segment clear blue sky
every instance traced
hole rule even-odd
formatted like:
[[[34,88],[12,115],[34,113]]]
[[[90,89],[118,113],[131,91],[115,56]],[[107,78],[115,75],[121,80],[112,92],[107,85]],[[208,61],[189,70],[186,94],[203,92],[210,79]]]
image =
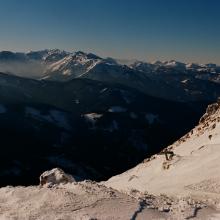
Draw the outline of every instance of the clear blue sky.
[[[68,50],[80,50],[97,53],[102,56],[109,56],[129,59],[134,58],[151,61],[154,60],[165,60],[174,59],[182,61],[191,61],[203,63],[212,62],[220,64],[220,0],[0,0],[0,50],[26,51],[47,48],[56,48]]]

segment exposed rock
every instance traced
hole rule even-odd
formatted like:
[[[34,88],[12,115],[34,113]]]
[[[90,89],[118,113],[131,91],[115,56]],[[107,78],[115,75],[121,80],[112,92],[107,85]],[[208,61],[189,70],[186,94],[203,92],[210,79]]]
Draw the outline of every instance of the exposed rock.
[[[210,105],[208,105],[206,112],[201,118],[199,122],[200,123],[204,123],[206,120],[208,118],[212,115],[216,113],[216,112],[220,107],[220,103],[218,99],[218,102]]]
[[[57,184],[63,184],[75,182],[77,181],[70,175],[65,173],[62,169],[59,168],[55,168],[49,171],[45,171],[42,175],[41,173],[40,180],[40,184],[41,186],[45,186],[50,187]]]

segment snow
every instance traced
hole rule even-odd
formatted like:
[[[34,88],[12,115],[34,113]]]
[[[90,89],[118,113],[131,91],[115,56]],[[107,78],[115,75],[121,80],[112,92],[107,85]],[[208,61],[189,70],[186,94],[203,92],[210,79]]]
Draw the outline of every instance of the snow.
[[[97,58],[90,58],[89,54],[88,54],[81,52],[75,52],[77,53],[72,53],[68,54],[63,58],[57,61],[58,62],[53,62],[49,65],[47,67],[45,71],[45,75],[43,79],[53,78],[54,73],[58,75],[54,76],[59,78],[59,76],[63,77],[71,77],[76,78],[81,77],[92,69],[98,64],[102,62],[101,58],[95,57]]]
[[[67,69],[63,71],[63,75],[65,75],[70,76],[71,74],[71,70],[69,69]]]
[[[135,219],[131,217],[134,216],[139,208],[139,201],[126,195],[97,184],[86,181],[88,182],[72,183],[73,184],[60,185],[51,188],[39,187],[18,187],[14,188],[10,187],[0,188],[0,220],[10,220],[14,219],[21,220],[36,219],[41,220],[45,219],[50,220],[56,220],[60,219],[71,220],[86,220],[99,219],[106,220],[110,219],[114,220],[119,219],[123,220],[126,219]],[[158,210],[153,213],[149,211],[148,215],[155,216],[163,216]]]
[[[0,104],[0,114],[6,113],[7,111],[6,107],[4,105]]]
[[[186,80],[182,80],[181,83],[185,84],[190,80],[188,79],[184,79]]]
[[[186,65],[187,64],[183,63],[173,60],[169,61],[164,62],[165,67],[166,66],[173,67],[185,67]]]
[[[63,172],[58,169],[44,173],[40,183],[45,187],[36,186],[26,187],[8,187],[0,188],[0,219],[5,220],[23,220],[34,219],[38,220],[46,219],[50,220],[67,219],[84,219],[88,220],[95,219],[100,219],[104,220],[113,219],[123,219],[140,220],[145,219],[182,220],[186,219],[205,220],[210,219],[217,220],[220,216],[220,174],[219,170],[220,162],[220,104],[216,104],[208,107],[206,114],[202,117],[199,124],[192,130],[184,136],[161,152],[147,159],[132,169],[111,178],[107,181],[99,183],[88,181],[79,182],[63,181]],[[45,178],[50,181],[45,183]]]
[[[109,108],[108,111],[108,112],[115,113],[122,113],[127,111],[127,109],[123,107],[119,106],[113,106]]]
[[[101,90],[100,93],[103,93],[107,91],[108,89],[109,88],[105,88]]]
[[[90,123],[94,126],[96,124],[97,120],[101,118],[103,115],[104,114],[92,113],[87,113],[89,114],[84,114],[84,119],[85,117],[86,121]]]
[[[16,72],[18,68],[12,68],[11,63],[10,65],[6,64],[1,72],[15,72],[19,75],[23,76],[27,76],[31,77],[27,73],[27,69],[31,69],[38,70],[33,72],[33,77],[40,79],[64,81],[74,79],[72,78],[85,77],[92,78],[92,74],[100,72],[107,72],[112,77],[117,78],[118,74],[122,74],[125,78],[129,76],[129,74],[124,73],[123,69],[125,66],[127,70],[133,70],[133,72],[137,70],[137,73],[153,73],[160,67],[164,67],[166,73],[166,69],[174,69],[173,73],[175,74],[177,72],[174,70],[181,70],[183,74],[192,72],[192,69],[195,74],[199,74],[202,72],[218,73],[220,66],[211,63],[207,64],[185,63],[173,60],[169,61],[159,61],[152,63],[135,60],[131,61],[121,62],[115,62],[115,60],[111,58],[102,58],[96,55],[88,53],[80,52],[68,52],[57,49],[50,50],[46,49],[41,51],[33,51],[26,53],[13,53],[19,57],[23,57],[25,60],[25,64],[26,68],[24,68],[24,61],[19,66],[20,71]],[[6,69],[12,71],[2,71]],[[39,74],[39,72],[44,73],[44,75]],[[34,66],[36,68],[29,68]]]
[[[63,172],[58,169],[47,171],[41,177],[42,183],[46,178],[51,188],[37,186],[23,187],[8,187],[0,188],[0,220],[14,220],[43,219],[54,220],[63,219],[67,220],[74,219],[133,219],[168,219],[172,220],[193,219],[205,220],[210,219],[220,219],[220,174],[219,170],[220,164],[220,104],[217,109],[210,107],[198,125],[183,137],[168,147],[163,151],[147,159],[132,169],[111,178],[107,181],[99,183],[89,181],[75,182],[68,181],[63,183]],[[61,75],[78,77],[94,68],[101,60],[88,58],[87,54],[79,52],[66,55],[63,59],[50,63],[47,71],[60,71]],[[43,120],[66,129],[70,128],[66,114],[57,110],[50,110],[43,112],[33,107],[26,107],[25,111],[28,116],[39,120]],[[153,65],[193,68],[198,72],[210,71],[217,66],[210,64],[204,65],[190,64],[186,65],[175,61],[158,62]],[[74,164],[60,155],[48,157],[47,159],[63,167],[72,168]],[[101,118],[103,114],[89,113],[82,116],[94,125]],[[128,110],[122,106],[112,106],[107,111],[113,113],[122,113]],[[155,113],[147,113],[145,117],[150,125],[159,119]],[[118,129],[119,125],[116,120],[112,120],[107,130],[112,132]],[[19,175],[20,171],[15,165],[4,172]],[[121,91],[122,96],[127,105],[131,100],[129,94]],[[147,145],[141,140],[135,140],[137,147],[147,149]],[[0,103],[0,113],[5,113],[8,109]],[[130,117],[134,119],[138,117],[135,113],[130,112]],[[209,79],[208,75],[203,74],[200,78]],[[109,88],[103,88],[100,93],[105,92]],[[45,51],[45,56],[54,52]],[[118,72],[113,70],[113,75],[117,76]],[[187,79],[183,79],[181,83],[187,83]],[[75,103],[79,105],[80,101],[75,99]]]
[[[218,110],[214,113],[210,109],[201,123],[198,126],[172,145],[167,148],[168,150],[173,152],[173,156],[168,161],[166,158],[164,153],[157,154],[146,160],[134,168],[120,175],[113,177],[106,182],[105,185],[127,193],[134,189],[143,193],[148,192],[155,195],[164,194],[171,196],[179,196],[192,195],[200,198],[205,197],[210,197],[213,199],[220,199],[220,172],[219,174],[220,158],[220,106],[218,106]],[[135,179],[130,177],[135,176]]]
[[[141,220],[145,219],[154,220],[174,220],[193,219],[197,220],[218,219],[220,213],[212,207],[207,207],[200,203],[188,197],[176,199],[167,197],[162,195],[157,197],[150,195],[141,195],[136,192],[131,196],[118,192],[118,191],[90,181],[85,181],[81,182],[75,182],[64,184],[49,185],[50,188],[44,186],[16,187],[8,187],[0,188],[0,220],[31,220],[29,219],[37,220],[93,220],[97,219],[104,220]]]
[[[92,64],[88,67],[87,68],[87,69],[85,73],[89,72],[90,70],[94,68],[97,64],[101,63],[101,60],[98,60],[94,62],[93,60]],[[84,74],[79,75],[81,76]]]

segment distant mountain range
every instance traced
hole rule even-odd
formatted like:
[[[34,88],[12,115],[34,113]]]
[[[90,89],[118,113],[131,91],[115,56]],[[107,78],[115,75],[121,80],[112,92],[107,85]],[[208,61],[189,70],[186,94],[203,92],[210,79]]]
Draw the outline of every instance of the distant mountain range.
[[[98,180],[102,180],[126,170],[137,164],[146,157],[158,152],[180,137],[195,125],[198,121],[208,104],[220,96],[220,87],[218,78],[219,72],[219,67],[213,64],[201,65],[188,65],[174,61],[150,63],[136,62],[128,66],[119,64],[114,58],[102,58],[91,53],[77,52],[72,53],[58,50],[45,50],[25,53],[0,52],[0,112],[0,136],[1,140],[0,171],[0,184],[30,184],[38,182],[36,178],[45,170],[58,166],[70,173],[83,179],[88,178]]]
[[[116,59],[110,58],[103,58],[91,53],[85,53],[80,51],[72,53],[55,49],[53,50],[46,50],[23,53],[15,53],[6,51],[0,52],[0,71],[30,78],[57,81],[69,81],[76,78],[85,78],[105,82],[117,83],[132,87],[146,94],[171,100],[180,101],[193,101],[202,100],[215,101],[220,93],[219,82],[220,84],[220,67],[215,64],[186,64],[172,60],[172,61],[149,63],[137,61],[128,66],[119,64]]]

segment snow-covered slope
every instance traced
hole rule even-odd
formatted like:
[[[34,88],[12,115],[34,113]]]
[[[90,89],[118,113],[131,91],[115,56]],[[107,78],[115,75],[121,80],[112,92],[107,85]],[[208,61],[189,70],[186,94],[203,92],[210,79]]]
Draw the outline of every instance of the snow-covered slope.
[[[91,181],[75,182],[70,181],[69,183],[64,180],[60,183],[48,184],[38,186],[20,187],[10,187],[0,188],[0,219],[3,220],[46,220],[100,220],[156,220],[184,220],[188,219],[201,220],[218,220],[220,216],[218,205],[215,201],[211,200],[205,202],[194,199],[190,196],[186,197],[169,197],[165,195],[155,196],[147,194],[140,194],[134,191],[132,195],[128,195],[111,188],[105,186]],[[67,175],[58,169],[54,169],[48,172],[60,172],[58,179],[65,177]]]
[[[162,193],[170,195],[189,195],[206,196],[218,198],[220,197],[220,172],[219,174],[220,160],[220,103],[218,102],[208,107],[205,115],[201,119],[199,125],[192,130],[172,145],[167,148],[162,152],[147,159],[134,168],[120,175],[113,177],[106,182],[104,185],[112,187],[121,191],[131,192],[135,190],[142,192],[149,192],[157,195]]]
[[[89,181],[77,182],[69,175],[64,173],[61,169],[56,168],[42,174],[40,178],[40,186],[18,187],[10,187],[0,188],[0,219],[3,220],[45,220],[43,219],[52,220],[111,220],[141,220],[145,219],[164,220],[182,220],[186,219],[205,220],[210,219],[215,220],[219,219],[220,213],[217,205],[213,205],[213,201],[203,202],[196,200],[189,196],[180,198],[172,197],[168,197],[165,195],[155,196],[147,194],[141,194],[133,191],[133,195],[128,195],[98,183]]]
[[[94,66],[102,61],[102,59],[92,54],[87,54],[83,52],[79,51],[80,52],[72,53],[68,54],[61,59],[59,59],[55,62],[50,62],[45,71],[45,76],[41,79],[54,80],[63,81],[67,81],[71,79],[79,77],[83,75],[89,71],[90,69],[94,68]],[[47,57],[46,60],[52,60]]]
[[[139,208],[139,202],[133,198],[127,196],[118,192],[97,185],[89,182],[84,182],[72,184],[62,185],[50,189],[38,187],[20,187],[14,188],[8,187],[0,189],[0,220],[11,220],[15,219],[20,220],[47,220],[85,220],[100,219],[104,220],[111,219],[132,219],[132,217]]]

